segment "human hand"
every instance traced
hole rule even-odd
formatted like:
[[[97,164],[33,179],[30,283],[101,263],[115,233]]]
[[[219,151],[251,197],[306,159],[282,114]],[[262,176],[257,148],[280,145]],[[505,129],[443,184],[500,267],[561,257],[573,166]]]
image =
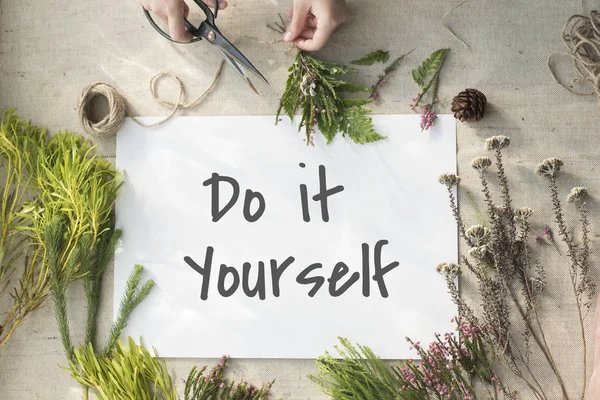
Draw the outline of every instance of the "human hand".
[[[137,0],[145,9],[154,13],[168,26],[170,35],[173,40],[180,42],[189,42],[194,36],[186,30],[184,23],[184,18],[189,14],[189,8],[183,0]],[[219,0],[219,9],[225,9],[228,4],[226,0]],[[216,0],[203,0],[203,2],[213,8]]]
[[[284,41],[293,43],[302,50],[313,51],[321,49],[327,42],[330,36],[337,27],[346,20],[348,13],[346,7],[345,0],[293,0],[293,10],[286,15],[292,19],[284,36]]]
[[[594,328],[594,367],[590,381],[588,387],[588,393],[587,400],[600,400],[600,295],[599,297],[596,306]]]

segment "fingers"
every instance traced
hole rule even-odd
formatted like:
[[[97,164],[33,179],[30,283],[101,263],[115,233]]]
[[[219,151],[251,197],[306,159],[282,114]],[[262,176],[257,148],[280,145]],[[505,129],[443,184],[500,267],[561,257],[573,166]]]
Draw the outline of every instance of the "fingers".
[[[309,11],[309,13],[306,18],[305,25],[305,27],[314,28],[318,27],[317,26],[317,20],[315,16],[311,13]],[[287,16],[291,19],[293,15],[293,13],[292,11],[288,11],[287,14]]]
[[[170,3],[167,9],[167,21],[171,38],[176,41],[181,42],[188,42],[193,38],[192,34],[185,29],[184,21],[185,7],[184,8],[185,3],[182,1],[175,1]]]
[[[300,0],[293,0],[293,12],[291,17],[291,21],[284,36],[284,40],[288,42],[294,41],[300,34],[304,30],[307,16],[310,10],[310,3],[306,1]]]
[[[300,34],[298,38],[295,40],[304,39],[311,39],[313,38],[315,33],[315,29],[307,28],[305,28]]]
[[[324,47],[335,28],[335,26],[328,24],[322,24],[315,29],[312,38],[306,38],[300,37],[294,40],[294,44],[301,49],[307,51],[314,51],[319,50]]]
[[[223,0],[219,0],[219,5],[218,9],[220,10],[225,9],[228,5],[227,1]],[[213,0],[203,0],[204,3],[211,7],[214,7],[215,1]]]

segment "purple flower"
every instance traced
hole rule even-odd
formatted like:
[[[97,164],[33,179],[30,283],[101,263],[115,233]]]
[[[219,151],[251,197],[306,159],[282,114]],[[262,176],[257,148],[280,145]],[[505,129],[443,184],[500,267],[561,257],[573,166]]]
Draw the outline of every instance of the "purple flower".
[[[554,243],[553,234],[551,230],[548,226],[545,226],[544,229],[544,236],[545,240],[549,243]]]
[[[420,126],[422,130],[428,130],[433,124],[437,116],[437,115],[433,110],[433,104],[429,104],[424,107],[421,115],[421,119]]]

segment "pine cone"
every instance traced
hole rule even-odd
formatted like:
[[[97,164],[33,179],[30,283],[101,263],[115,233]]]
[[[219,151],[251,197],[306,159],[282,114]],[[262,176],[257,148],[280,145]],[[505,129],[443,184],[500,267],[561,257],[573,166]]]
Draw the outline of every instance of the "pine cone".
[[[464,91],[459,93],[453,100],[451,110],[454,114],[455,118],[463,122],[476,122],[482,119],[484,115],[487,103],[486,96],[481,92],[475,89],[467,89]]]

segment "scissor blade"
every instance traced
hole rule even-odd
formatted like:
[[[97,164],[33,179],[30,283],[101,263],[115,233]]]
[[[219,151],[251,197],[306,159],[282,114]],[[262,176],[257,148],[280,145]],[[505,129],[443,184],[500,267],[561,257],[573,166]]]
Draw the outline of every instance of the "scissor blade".
[[[218,46],[216,47],[222,55],[225,61],[237,72],[239,76],[247,82],[249,86],[253,89],[255,93],[259,94],[256,88],[251,79],[247,73],[244,67],[231,57],[224,51]]]
[[[229,59],[235,60],[237,64],[246,68],[258,76],[266,83],[269,83],[266,79],[253,65],[242,53],[221,34],[217,32],[215,41],[213,43],[227,55]]]

